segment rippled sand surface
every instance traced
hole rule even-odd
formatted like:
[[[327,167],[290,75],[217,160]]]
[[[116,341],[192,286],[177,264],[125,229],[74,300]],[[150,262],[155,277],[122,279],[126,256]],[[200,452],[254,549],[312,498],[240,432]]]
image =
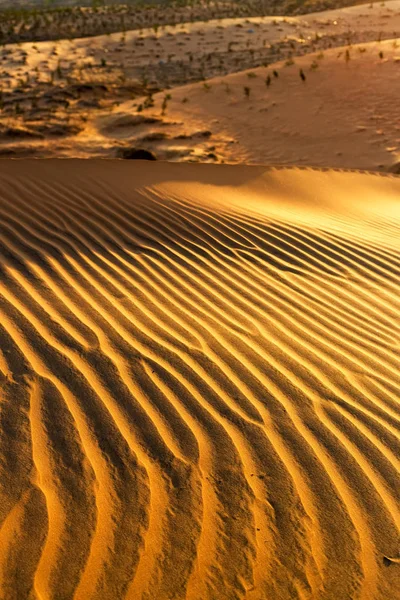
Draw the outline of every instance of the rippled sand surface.
[[[5,600],[44,599],[243,600],[286,599],[400,599],[399,534],[400,433],[399,372],[400,178],[363,173],[250,167],[79,160],[2,161],[0,167],[0,595]]]

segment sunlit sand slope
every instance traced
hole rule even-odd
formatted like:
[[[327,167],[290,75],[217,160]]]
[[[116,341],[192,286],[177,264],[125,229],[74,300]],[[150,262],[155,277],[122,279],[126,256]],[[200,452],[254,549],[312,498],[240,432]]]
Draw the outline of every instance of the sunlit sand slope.
[[[393,599],[400,598],[399,534],[400,444],[399,365],[400,179],[366,174],[226,166],[87,161],[1,161],[0,166],[0,378],[0,486],[0,598],[5,599],[135,599],[152,600]]]

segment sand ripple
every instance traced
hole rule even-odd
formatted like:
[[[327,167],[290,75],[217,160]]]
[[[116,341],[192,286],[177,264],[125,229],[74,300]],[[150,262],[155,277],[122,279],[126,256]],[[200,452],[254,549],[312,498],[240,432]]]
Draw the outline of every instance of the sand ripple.
[[[0,548],[0,597],[6,599],[254,599],[400,599],[399,535],[400,431],[399,372],[400,179],[355,173],[92,161],[1,161],[0,166]]]

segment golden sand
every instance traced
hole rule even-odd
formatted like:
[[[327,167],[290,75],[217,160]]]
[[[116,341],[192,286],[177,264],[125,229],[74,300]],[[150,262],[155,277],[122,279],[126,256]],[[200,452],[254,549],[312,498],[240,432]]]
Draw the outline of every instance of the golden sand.
[[[400,599],[399,540],[400,407],[399,402],[400,178],[347,172],[109,161],[0,161],[0,384],[0,597],[7,600],[38,599],[248,600],[337,599]]]

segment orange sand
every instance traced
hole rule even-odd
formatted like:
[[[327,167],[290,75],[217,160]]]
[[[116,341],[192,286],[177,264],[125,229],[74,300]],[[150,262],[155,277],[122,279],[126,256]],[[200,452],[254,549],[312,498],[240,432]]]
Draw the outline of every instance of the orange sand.
[[[4,161],[0,161],[1,278],[0,283],[0,597],[6,599],[115,599],[378,600],[400,599],[399,534],[400,525],[399,286],[400,179],[353,172],[109,161]]]

